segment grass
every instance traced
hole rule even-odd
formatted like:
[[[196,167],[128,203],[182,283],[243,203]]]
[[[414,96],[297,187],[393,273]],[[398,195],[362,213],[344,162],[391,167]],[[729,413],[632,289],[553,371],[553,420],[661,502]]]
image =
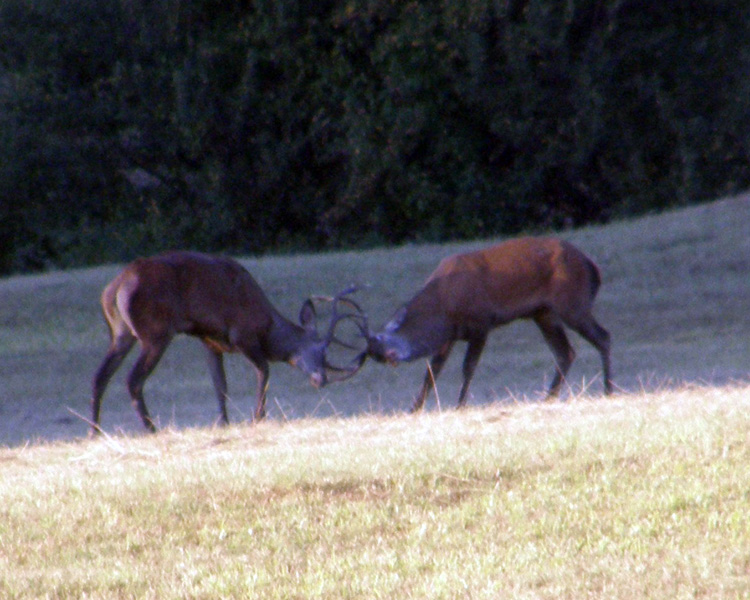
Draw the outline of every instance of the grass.
[[[564,234],[598,261],[605,277],[595,313],[612,334],[616,397],[601,399],[597,353],[573,335],[578,354],[565,403],[533,403],[551,374],[551,355],[529,323],[508,325],[493,335],[477,370],[468,411],[452,411],[460,382],[460,348],[438,379],[439,399],[425,415],[403,415],[423,375],[423,363],[390,368],[372,364],[347,383],[314,391],[300,373],[284,365],[273,365],[267,423],[216,430],[213,395],[198,343],[177,340],[146,386],[147,403],[164,428],[157,436],[144,436],[123,388],[125,367],[114,380],[102,404],[104,439],[85,440],[86,424],[72,413],[87,414],[90,379],[108,343],[96,299],[117,266],[0,279],[0,598],[38,598],[750,598],[750,390],[747,379],[750,351],[750,238],[746,235],[750,199],[738,197],[684,210]],[[307,294],[333,292],[353,282],[369,285],[359,297],[377,326],[410,295],[443,256],[488,242],[244,260],[280,311],[292,317]],[[227,364],[234,422],[250,415],[255,380],[251,369],[238,357]]]
[[[738,598],[750,596],[750,388],[696,388],[626,396],[602,402],[579,397],[568,403],[500,405],[407,417],[370,416],[344,419],[303,419],[290,423],[269,422],[251,428],[168,430],[156,436],[38,445],[0,452],[0,595],[9,598],[394,598]]]

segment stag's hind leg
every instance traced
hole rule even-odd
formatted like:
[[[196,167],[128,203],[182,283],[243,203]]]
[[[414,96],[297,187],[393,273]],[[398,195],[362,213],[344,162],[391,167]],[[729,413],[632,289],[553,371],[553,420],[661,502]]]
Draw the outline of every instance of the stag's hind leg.
[[[609,332],[604,328],[592,317],[582,323],[570,324],[572,328],[597,349],[601,357],[603,371],[604,389],[605,395],[610,395],[613,391],[613,387],[611,382],[610,363],[610,358],[611,338]]]
[[[155,425],[150,416],[143,397],[143,389],[145,381],[155,368],[162,356],[171,338],[167,338],[158,342],[142,343],[142,349],[140,354],[128,376],[128,387],[134,408],[140,417],[144,425],[150,432],[154,433],[156,429]]]
[[[537,314],[533,319],[541,331],[547,344],[552,351],[554,355],[556,363],[556,370],[547,395],[546,399],[549,400],[557,397],[561,386],[575,358],[575,352],[569,342],[567,335],[559,318],[551,312],[544,312]]]
[[[91,436],[100,433],[99,426],[101,400],[108,384],[114,374],[121,365],[126,356],[132,348],[135,342],[135,337],[128,331],[124,331],[113,338],[110,347],[106,355],[93,378],[92,387],[91,412]]]

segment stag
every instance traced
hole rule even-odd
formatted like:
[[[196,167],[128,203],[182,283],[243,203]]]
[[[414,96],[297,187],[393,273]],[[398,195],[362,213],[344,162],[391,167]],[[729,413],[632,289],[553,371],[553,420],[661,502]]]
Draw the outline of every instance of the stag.
[[[508,241],[486,249],[445,258],[414,297],[399,309],[381,332],[374,334],[369,331],[366,318],[360,316],[360,328],[367,339],[366,353],[377,361],[392,364],[431,356],[422,386],[413,404],[412,413],[421,409],[456,341],[468,342],[463,364],[463,383],[459,393],[458,406],[464,405],[471,380],[491,329],[518,319],[533,319],[555,357],[557,367],[546,398],[556,397],[575,357],[575,352],[568,340],[564,325],[578,333],[598,350],[602,361],[605,394],[613,392],[610,377],[610,335],[592,316],[593,303],[601,282],[599,269],[586,255],[568,242],[552,238],[526,237]]]
[[[135,343],[139,342],[141,351],[127,378],[127,386],[135,409],[147,430],[154,432],[156,428],[144,402],[143,390],[146,379],[153,371],[172,339],[179,333],[195,337],[203,342],[220,412],[220,425],[229,423],[226,406],[227,386],[222,354],[228,352],[241,352],[257,370],[257,400],[255,420],[264,418],[269,376],[269,362],[278,361],[288,362],[307,374],[315,387],[323,387],[329,380],[327,370],[345,372],[343,379],[354,374],[365,358],[361,356],[348,368],[335,367],[326,361],[326,348],[335,340],[334,331],[339,320],[352,316],[337,312],[337,304],[357,288],[350,288],[330,299],[333,304],[331,320],[327,333],[321,339],[316,328],[316,311],[310,298],[304,302],[299,315],[300,325],[291,322],[276,310],[252,276],[234,259],[191,252],[177,251],[147,258],[140,258],[131,263],[104,288],[101,298],[102,309],[110,331],[111,341],[109,349],[93,379],[91,407],[91,433],[98,434],[101,400],[111,378]]]

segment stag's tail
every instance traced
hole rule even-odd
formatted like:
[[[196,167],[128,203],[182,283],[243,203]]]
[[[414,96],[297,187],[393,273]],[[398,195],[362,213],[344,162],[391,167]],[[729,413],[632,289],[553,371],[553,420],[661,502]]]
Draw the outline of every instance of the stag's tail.
[[[127,271],[124,271],[104,288],[101,297],[101,305],[103,314],[109,328],[111,337],[113,341],[122,336],[135,336],[135,330],[129,318],[128,311],[129,302],[132,291],[133,283],[132,278],[127,276]]]

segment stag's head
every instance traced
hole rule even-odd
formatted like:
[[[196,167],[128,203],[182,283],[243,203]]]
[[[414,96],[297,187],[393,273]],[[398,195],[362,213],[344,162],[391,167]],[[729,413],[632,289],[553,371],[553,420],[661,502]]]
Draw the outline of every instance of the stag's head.
[[[400,360],[399,353],[395,350],[393,342],[397,339],[387,329],[381,332],[373,333],[365,325],[361,328],[363,337],[367,339],[366,354],[378,363],[387,363],[395,366]]]
[[[327,385],[326,356],[326,351],[328,344],[319,337],[316,323],[317,319],[316,311],[313,302],[309,299],[304,302],[300,311],[299,320],[304,332],[304,336],[288,361],[309,376],[311,384],[317,388]]]
[[[410,301],[400,307],[380,331],[373,333],[362,326],[362,333],[367,339],[367,354],[378,362],[394,365],[431,355],[440,347],[449,340],[452,330],[449,322],[447,322],[442,311],[435,307],[430,294],[423,290]]]

